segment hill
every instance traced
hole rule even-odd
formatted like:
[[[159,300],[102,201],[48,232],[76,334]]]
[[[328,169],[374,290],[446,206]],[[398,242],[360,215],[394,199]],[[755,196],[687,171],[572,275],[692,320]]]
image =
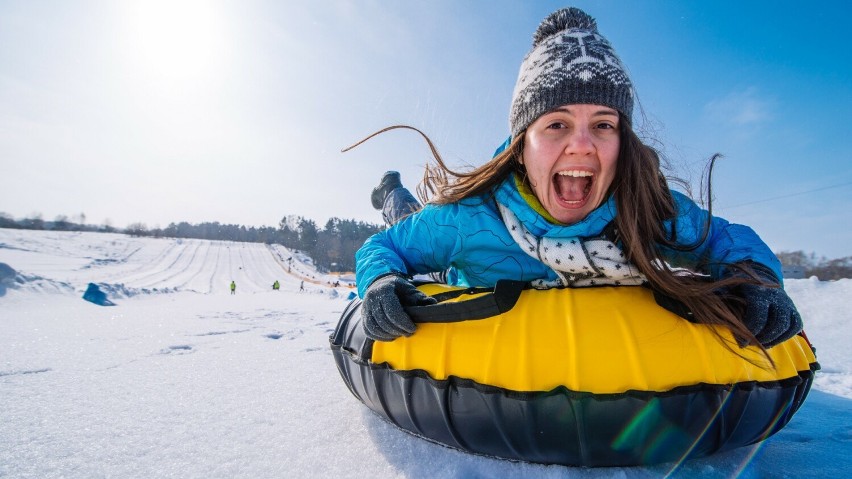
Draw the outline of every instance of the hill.
[[[11,285],[0,299],[0,477],[28,478],[151,477],[406,477],[597,478],[698,477],[703,478],[852,477],[852,350],[847,346],[852,338],[852,281],[789,280],[786,287],[800,309],[822,368],[806,402],[784,429],[760,444],[678,464],[661,464],[643,467],[585,469],[511,462],[476,456],[442,447],[405,433],[384,422],[354,399],[338,375],[327,341],[347,303],[348,287],[327,285],[337,278],[318,274],[307,257],[289,256],[292,252],[256,243],[140,238],[110,234],[0,230],[0,262],[11,266],[0,270],[0,282]],[[103,284],[118,305],[104,308],[80,299],[88,281]],[[233,279],[238,282],[237,294],[230,296],[227,285]],[[275,278],[282,283],[282,291],[270,290]]]

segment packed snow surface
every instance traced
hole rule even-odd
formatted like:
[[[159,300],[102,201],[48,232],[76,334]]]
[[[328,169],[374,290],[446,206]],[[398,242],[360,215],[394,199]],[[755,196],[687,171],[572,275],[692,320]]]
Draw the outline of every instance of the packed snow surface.
[[[353,397],[340,378],[327,342],[346,303],[352,278],[319,274],[308,258],[277,245],[179,239],[136,238],[118,234],[0,230],[0,279],[0,477],[74,477],[441,477],[634,478],[657,477],[852,477],[852,281],[787,280],[786,288],[799,307],[822,369],[806,402],[785,429],[758,445],[685,462],[642,467],[589,469],[519,463],[471,455],[416,438],[383,421]],[[97,283],[116,306],[98,306],[80,299],[89,282]],[[281,291],[271,291],[274,280],[281,281]],[[229,282],[236,282],[236,294],[230,294]]]

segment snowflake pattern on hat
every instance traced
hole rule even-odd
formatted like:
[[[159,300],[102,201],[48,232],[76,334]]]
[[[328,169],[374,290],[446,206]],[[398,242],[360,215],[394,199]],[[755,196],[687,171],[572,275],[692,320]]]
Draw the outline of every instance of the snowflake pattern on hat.
[[[582,11],[573,8],[556,11],[543,21],[536,33],[534,46],[522,63],[513,96],[510,118],[510,127],[514,137],[540,116],[562,105],[571,104],[597,104],[611,107],[622,113],[628,120],[632,117],[633,101],[633,87],[624,67],[609,42],[598,33],[595,21]]]

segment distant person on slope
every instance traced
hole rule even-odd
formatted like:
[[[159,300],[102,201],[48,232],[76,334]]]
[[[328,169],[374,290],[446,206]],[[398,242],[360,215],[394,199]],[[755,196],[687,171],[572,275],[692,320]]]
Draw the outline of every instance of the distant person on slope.
[[[233,295],[235,294],[236,286],[235,282],[233,280],[230,284],[230,289],[231,295]]]

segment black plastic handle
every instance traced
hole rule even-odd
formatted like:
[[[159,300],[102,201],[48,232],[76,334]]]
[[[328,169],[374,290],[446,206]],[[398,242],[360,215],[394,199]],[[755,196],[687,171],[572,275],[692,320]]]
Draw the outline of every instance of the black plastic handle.
[[[406,311],[415,323],[447,323],[489,318],[510,311],[515,305],[527,283],[522,281],[508,280],[499,280],[492,291],[481,296],[465,301],[440,303],[432,305],[407,307]],[[461,294],[466,293],[462,289]]]

